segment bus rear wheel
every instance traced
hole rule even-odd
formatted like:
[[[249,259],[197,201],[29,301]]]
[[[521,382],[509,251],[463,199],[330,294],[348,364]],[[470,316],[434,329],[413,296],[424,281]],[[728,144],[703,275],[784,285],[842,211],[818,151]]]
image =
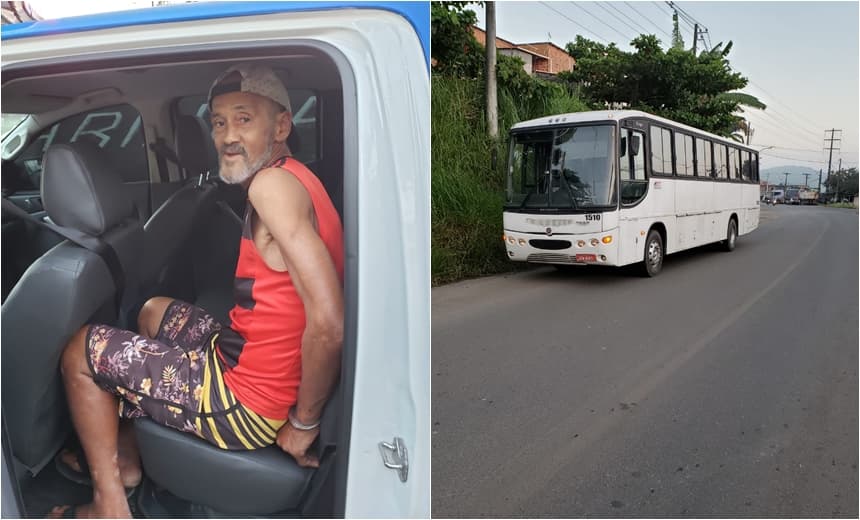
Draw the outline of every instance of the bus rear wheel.
[[[660,273],[662,269],[663,261],[665,257],[662,237],[657,230],[653,229],[648,232],[645,246],[643,275],[649,277],[653,277]]]
[[[735,249],[738,235],[737,226],[737,221],[732,217],[729,221],[727,231],[727,237],[723,244],[723,248],[726,252],[730,252]]]

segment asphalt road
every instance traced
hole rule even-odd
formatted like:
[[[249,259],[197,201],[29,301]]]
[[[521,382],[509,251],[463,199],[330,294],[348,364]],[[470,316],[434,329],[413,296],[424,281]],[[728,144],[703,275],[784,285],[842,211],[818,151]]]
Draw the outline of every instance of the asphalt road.
[[[708,247],[667,257],[662,274],[649,280],[618,269],[582,270],[562,274],[550,268],[459,283],[432,291],[432,517],[534,516],[604,517],[858,517],[858,213],[854,210],[782,206],[763,208],[760,228],[740,238],[732,254]]]

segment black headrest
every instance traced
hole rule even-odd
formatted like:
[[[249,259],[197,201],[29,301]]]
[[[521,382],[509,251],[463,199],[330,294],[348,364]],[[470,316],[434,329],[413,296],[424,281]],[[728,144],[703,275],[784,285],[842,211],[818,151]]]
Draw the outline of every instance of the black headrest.
[[[198,175],[208,171],[214,173],[218,172],[218,156],[208,128],[202,120],[192,115],[180,115],[176,121],[176,152],[180,162],[190,175]]]
[[[299,153],[302,149],[302,143],[298,132],[295,124],[293,123],[291,127],[291,130],[287,138],[286,143],[292,155]]]
[[[94,236],[99,236],[134,214],[134,205],[122,182],[119,172],[111,168],[105,160],[104,153],[97,145],[85,140],[69,144],[55,144],[50,146],[44,156],[41,189],[41,195],[44,207],[53,222],[60,226],[72,228]]]

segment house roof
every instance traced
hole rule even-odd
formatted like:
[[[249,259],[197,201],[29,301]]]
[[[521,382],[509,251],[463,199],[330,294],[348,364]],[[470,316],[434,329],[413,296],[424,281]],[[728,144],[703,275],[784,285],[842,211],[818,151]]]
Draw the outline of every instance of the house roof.
[[[545,42],[540,42],[522,43],[518,45],[548,45],[554,47],[562,52],[566,53],[567,55],[567,50],[563,48],[560,47],[552,42],[544,41]]]
[[[522,47],[523,44],[516,44],[510,41],[500,37],[496,36],[497,45],[497,49],[513,49],[521,51],[544,59],[550,59],[546,56],[529,49]],[[476,26],[472,26],[472,30],[479,32],[484,35],[484,38],[486,42],[486,31]],[[505,46],[499,46],[499,42],[505,43]]]

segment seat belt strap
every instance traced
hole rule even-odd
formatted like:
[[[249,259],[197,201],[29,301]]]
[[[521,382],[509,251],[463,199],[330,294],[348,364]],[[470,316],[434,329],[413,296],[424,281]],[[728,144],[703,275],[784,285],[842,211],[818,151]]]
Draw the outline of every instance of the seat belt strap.
[[[167,145],[164,139],[160,137],[150,144],[150,148],[156,155],[160,180],[165,183],[169,182],[169,175],[166,161],[169,160],[181,168],[183,168],[177,156]]]
[[[109,270],[116,289],[116,308],[118,313],[125,286],[125,276],[118,255],[112,246],[100,239],[71,228],[64,227],[49,223],[35,217],[16,205],[10,199],[2,198],[2,209],[12,214],[30,221],[48,229],[74,243],[98,255],[105,263]]]

